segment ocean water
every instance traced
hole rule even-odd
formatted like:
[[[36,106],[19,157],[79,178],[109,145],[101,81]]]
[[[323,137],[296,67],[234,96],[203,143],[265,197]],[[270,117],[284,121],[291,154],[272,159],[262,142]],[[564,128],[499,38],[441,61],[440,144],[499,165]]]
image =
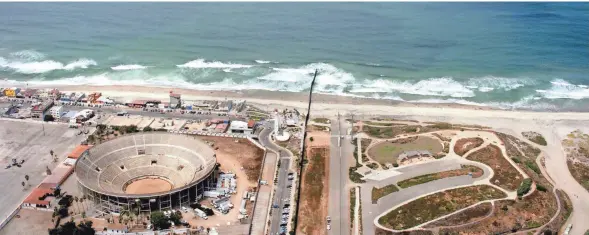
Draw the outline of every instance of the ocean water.
[[[295,92],[308,90],[313,72],[319,70],[316,92],[341,95],[369,97],[417,102],[474,104],[512,109],[567,110],[589,110],[589,3],[0,3],[0,79],[32,84],[157,85],[209,90],[229,90],[258,89]]]

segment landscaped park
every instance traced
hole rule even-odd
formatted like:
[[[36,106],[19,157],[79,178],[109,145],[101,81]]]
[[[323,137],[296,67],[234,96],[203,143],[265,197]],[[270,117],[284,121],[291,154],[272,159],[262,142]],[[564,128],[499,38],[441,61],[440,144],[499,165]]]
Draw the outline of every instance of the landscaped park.
[[[362,226],[364,234],[395,234],[409,231],[432,235],[434,230],[442,234],[492,234],[521,232],[525,234],[529,233],[558,232],[572,211],[570,199],[561,190],[556,190],[544,172],[543,157],[539,147],[544,145],[543,136],[534,132],[522,133],[518,136],[497,132],[485,127],[439,123],[423,123],[415,121],[379,121],[357,122],[354,127],[359,133],[354,141],[356,146],[357,165],[351,170],[359,180],[355,182],[360,186],[362,198],[371,198],[362,201]]]

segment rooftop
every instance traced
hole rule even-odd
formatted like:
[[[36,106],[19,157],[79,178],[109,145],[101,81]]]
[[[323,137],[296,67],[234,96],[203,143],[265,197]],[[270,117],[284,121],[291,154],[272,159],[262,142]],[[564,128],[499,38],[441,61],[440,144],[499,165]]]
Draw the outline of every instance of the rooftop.
[[[53,194],[53,190],[52,189],[42,188],[35,188],[27,197],[24,201],[24,203],[27,203],[41,205],[49,205],[50,202],[47,200],[40,200],[39,198],[47,194]]]
[[[92,145],[78,145],[68,156],[68,158],[78,159],[85,151],[92,147]]]

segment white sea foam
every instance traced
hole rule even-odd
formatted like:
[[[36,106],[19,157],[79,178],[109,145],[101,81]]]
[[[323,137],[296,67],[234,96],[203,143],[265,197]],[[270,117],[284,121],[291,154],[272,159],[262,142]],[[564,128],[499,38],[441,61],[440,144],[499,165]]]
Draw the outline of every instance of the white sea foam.
[[[428,103],[447,104],[459,104],[477,106],[487,106],[489,105],[470,101],[469,101],[462,99],[455,99],[449,98],[451,99],[424,99],[408,101],[408,102],[415,103]]]
[[[111,69],[116,71],[125,70],[139,70],[148,68],[149,67],[137,64],[124,64],[120,65],[111,67]]]
[[[8,60],[4,58],[0,57],[0,68],[8,69],[13,70],[19,73],[28,74],[37,74],[44,73],[56,70],[73,70],[81,68],[86,68],[97,65],[95,61],[88,59],[82,58],[64,65],[63,63],[52,60],[38,61],[28,62],[20,61]]]
[[[589,88],[584,85],[578,85],[572,84],[562,79],[556,79],[551,82],[551,86],[548,90],[539,89],[535,91],[541,96],[548,99],[582,99],[589,98]]]
[[[512,78],[489,76],[484,77],[470,78],[466,84],[466,87],[472,89],[477,89],[481,92],[489,92],[495,90],[499,90],[508,91],[522,87],[526,85],[529,85],[533,83],[530,79],[520,78]]]
[[[426,80],[422,80],[412,83],[407,81],[401,82],[381,79],[373,80],[368,80],[361,84],[356,84],[355,88],[350,91],[353,92],[397,92],[407,94],[430,96],[446,96],[459,98],[466,97],[473,97],[475,92],[449,77],[442,77],[440,78],[431,78]]]
[[[266,64],[275,63],[275,62],[263,60],[254,60],[256,63],[261,64]]]
[[[191,68],[195,69],[210,68],[220,69],[227,68],[231,69],[244,68],[249,68],[253,66],[251,65],[237,64],[229,63],[225,63],[218,61],[206,61],[203,59],[196,59],[198,60],[193,60],[186,63],[185,64],[177,65],[177,67],[182,68]]]
[[[273,87],[273,89],[292,91],[301,91],[309,87],[316,69],[318,72],[315,89],[319,92],[325,92],[339,94],[344,94],[344,90],[347,86],[352,84],[355,80],[353,75],[330,64],[324,63],[314,63],[296,68],[272,68],[275,72],[259,77],[258,76],[258,81]]]

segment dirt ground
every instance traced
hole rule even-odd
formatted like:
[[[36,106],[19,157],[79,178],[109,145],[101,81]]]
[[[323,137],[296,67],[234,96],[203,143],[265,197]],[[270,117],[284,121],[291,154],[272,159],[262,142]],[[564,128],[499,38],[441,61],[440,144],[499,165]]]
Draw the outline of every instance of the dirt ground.
[[[465,210],[461,212],[451,216],[432,223],[424,227],[429,228],[433,228],[443,226],[455,226],[464,224],[476,221],[482,219],[487,216],[492,212],[492,204],[489,202],[487,202]]]
[[[126,193],[135,194],[139,194],[154,193],[168,191],[172,189],[172,185],[167,181],[162,179],[154,178],[147,178],[145,179],[141,179],[133,182],[126,187],[125,190]]]
[[[308,162],[302,180],[300,204],[299,225],[297,230],[297,234],[312,235],[316,235],[325,234],[326,221],[328,200],[328,177],[329,173],[328,169],[329,163],[329,148],[323,147],[312,147],[310,146]]]
[[[454,146],[454,151],[457,155],[462,156],[469,151],[480,146],[484,143],[484,139],[477,137],[473,138],[465,138],[457,140]]]
[[[226,171],[231,170],[234,172],[244,172],[247,177],[243,177],[249,181],[249,186],[256,186],[261,170],[264,151],[245,139],[223,137],[199,136],[200,139],[214,143],[213,147],[215,150],[217,162],[221,164],[221,169]]]
[[[28,209],[21,209],[19,213],[0,231],[0,235],[20,235],[43,234],[47,234],[47,228],[53,228],[54,224],[51,220],[52,212],[36,210]]]
[[[556,211],[556,202],[552,192],[544,192],[536,191],[522,200],[503,200],[495,202],[494,212],[492,216],[486,218],[475,224],[463,227],[451,229],[444,229],[443,232],[458,232],[466,234],[500,234],[524,230],[541,226],[549,221]]]
[[[389,228],[400,230],[407,229],[439,217],[467,207],[480,201],[503,198],[507,195],[498,189],[487,185],[480,185],[453,189],[429,195],[410,202],[386,214],[378,219],[380,224]]]
[[[511,190],[512,191],[517,189],[523,180],[523,176],[505,159],[500,150],[498,146],[492,145],[487,146],[487,147],[480,149],[475,152],[469,154],[467,157],[470,160],[477,161],[487,165],[493,169],[495,173],[491,179],[491,183],[496,185],[507,190]]]

